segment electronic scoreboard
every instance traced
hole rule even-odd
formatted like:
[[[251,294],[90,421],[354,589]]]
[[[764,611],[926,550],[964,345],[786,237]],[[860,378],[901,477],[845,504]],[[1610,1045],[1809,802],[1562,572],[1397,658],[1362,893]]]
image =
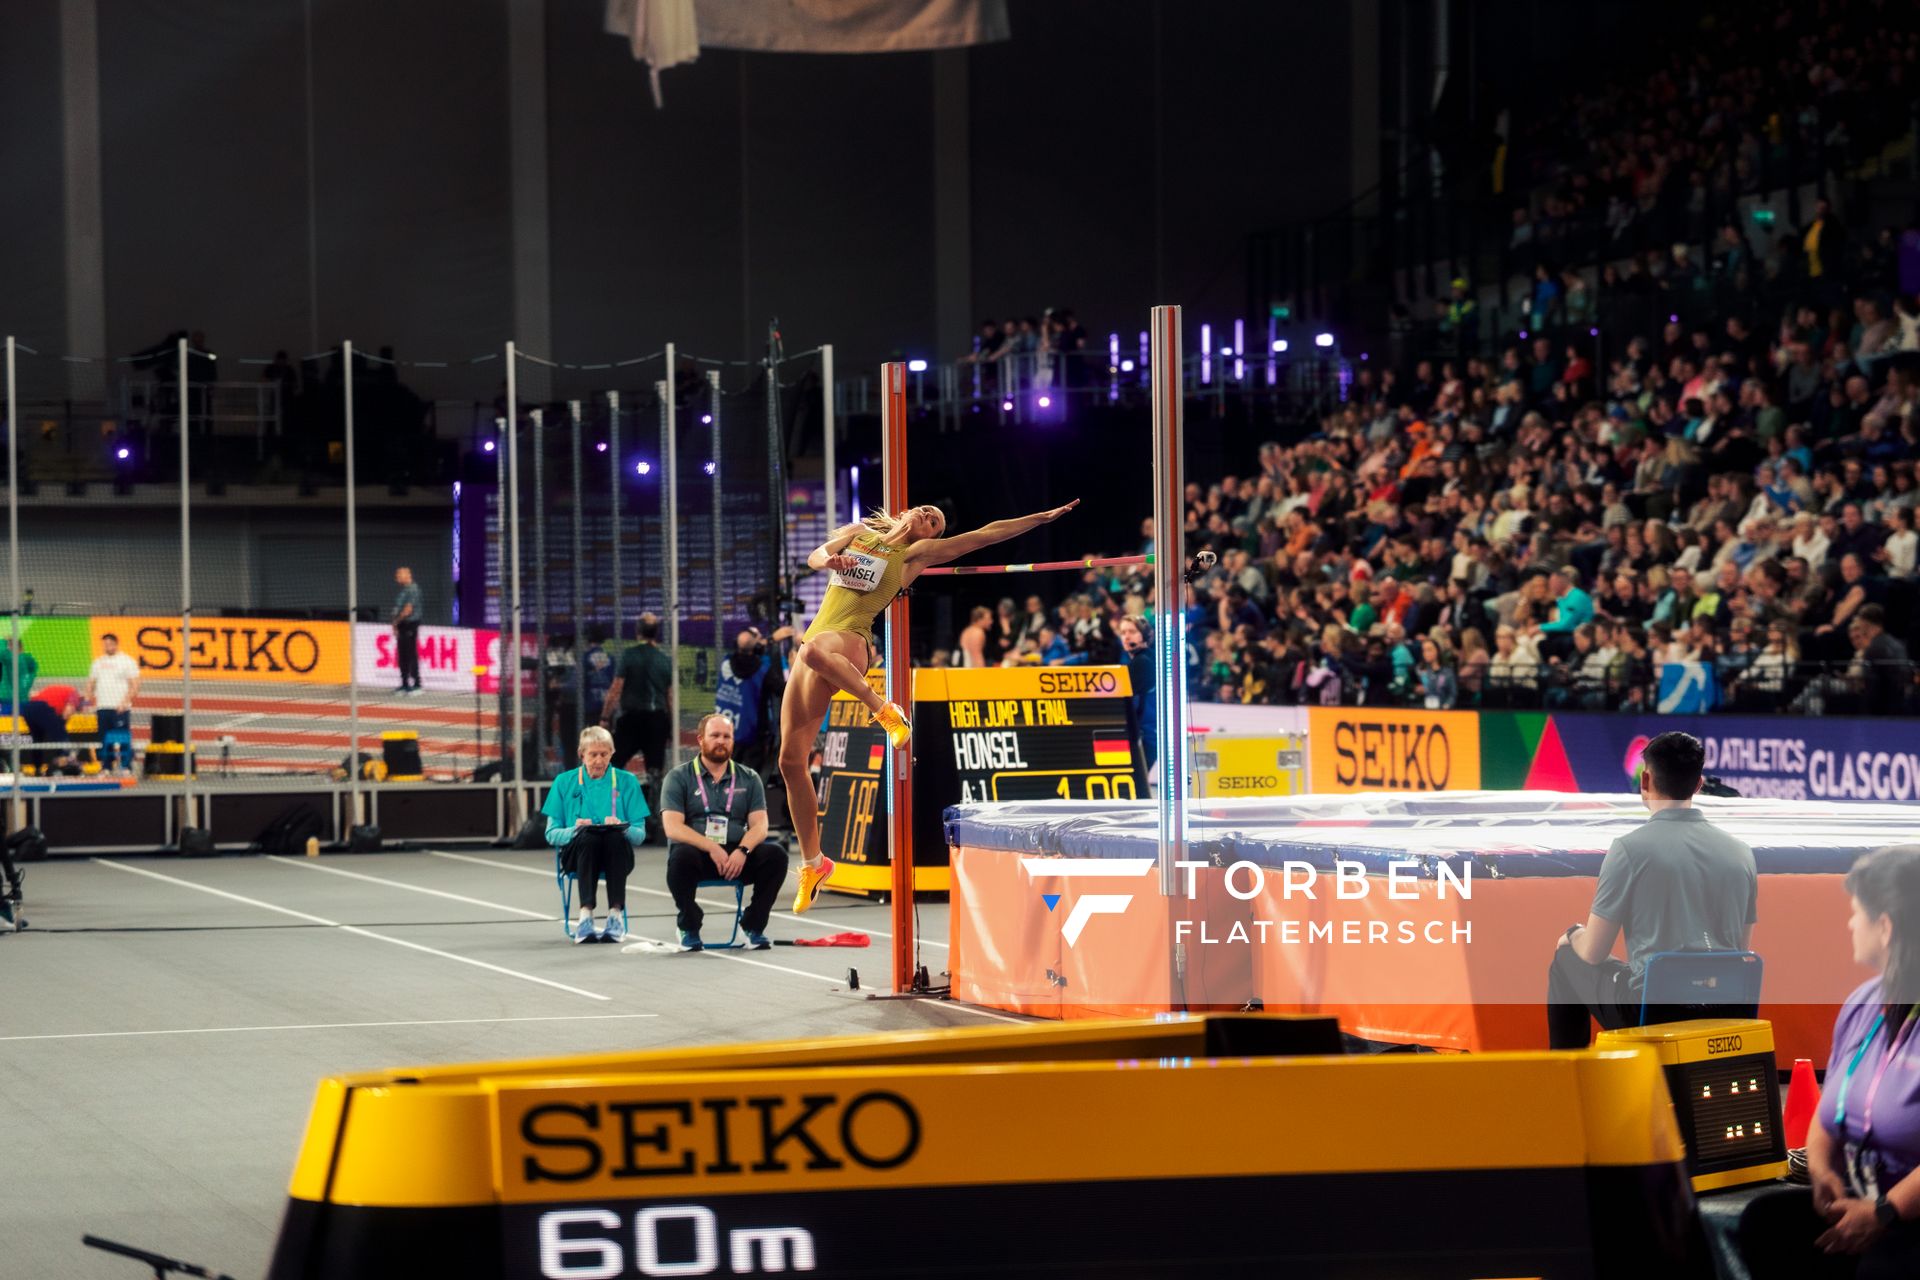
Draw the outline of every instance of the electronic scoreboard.
[[[947,805],[968,801],[1059,799],[1129,800],[1147,795],[1145,761],[1140,758],[1128,671],[1119,665],[1062,667],[914,670],[913,707],[915,888],[943,892],[949,885],[943,815]],[[861,894],[884,894],[890,887],[884,783],[887,741],[858,700],[836,693],[819,743],[820,767],[817,788],[822,807],[822,849],[839,864],[828,889]]]
[[[1595,1048],[1639,1047],[1653,1050],[1662,1064],[1678,1125],[1687,1146],[1687,1167],[1696,1192],[1766,1181],[1786,1175],[1788,1167],[1771,1022],[1759,1020],[1704,1019],[1603,1032],[1596,1039]]]

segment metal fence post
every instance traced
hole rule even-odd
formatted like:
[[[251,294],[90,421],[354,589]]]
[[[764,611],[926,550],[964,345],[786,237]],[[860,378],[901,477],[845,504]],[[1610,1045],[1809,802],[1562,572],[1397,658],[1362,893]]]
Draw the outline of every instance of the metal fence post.
[[[719,662],[723,661],[728,650],[723,641],[723,566],[722,559],[723,517],[723,477],[722,414],[720,372],[711,368],[707,374],[710,397],[711,432],[707,442],[711,467],[710,558],[712,633],[712,644],[715,654],[714,676],[717,680]]]
[[[505,520],[509,553],[510,654],[503,664],[511,681],[513,778],[515,786],[515,822],[524,822],[525,745],[523,685],[521,674],[521,638],[522,628],[520,578],[517,436],[517,359],[514,341],[506,343],[507,410],[505,439],[507,504]]]
[[[346,515],[349,670],[349,749],[347,756],[349,771],[349,829],[363,821],[360,790],[358,673],[352,657],[358,646],[353,642],[358,619],[356,467],[354,397],[354,354],[352,340],[345,340],[342,347],[343,359],[344,414],[343,418]]]
[[[624,635],[623,567],[622,562],[621,487],[623,465],[620,435],[620,394],[611,390],[607,395],[609,414],[609,451],[610,507],[609,520],[611,547],[612,609],[612,637],[617,643]]]
[[[571,530],[572,537],[571,614],[573,622],[573,653],[575,664],[576,723],[563,726],[563,746],[588,723],[586,662],[587,616],[583,592],[582,576],[585,553],[583,519],[582,402],[576,399],[569,402],[571,426]]]
[[[182,338],[177,341],[178,416],[180,463],[181,590],[182,642],[181,649],[183,768],[184,799],[181,828],[192,825],[192,797],[194,777],[193,725],[191,707],[191,598],[190,483],[188,339]]]
[[[661,776],[676,766],[680,740],[680,591],[679,507],[677,456],[677,360],[675,345],[669,342],[665,349],[665,379],[659,384],[663,400],[661,427],[663,436],[662,447],[666,484],[663,513],[667,544],[665,590],[670,668],[668,711],[670,731],[664,760],[659,768]],[[655,762],[647,761],[649,773],[655,770]]]
[[[547,763],[549,727],[545,665],[549,604],[547,579],[546,532],[547,505],[544,478],[544,408],[536,407],[530,411],[533,464],[534,562],[533,571],[535,598],[534,632],[536,643],[535,672],[535,777],[547,776]]]
[[[20,741],[23,725],[19,717],[20,704],[18,675],[20,668],[22,612],[18,519],[19,499],[17,478],[19,465],[16,339],[9,334],[5,339],[9,583],[9,686],[13,690],[12,705],[5,708],[10,727],[9,765],[11,780],[11,800],[6,828],[9,832],[22,825]]]

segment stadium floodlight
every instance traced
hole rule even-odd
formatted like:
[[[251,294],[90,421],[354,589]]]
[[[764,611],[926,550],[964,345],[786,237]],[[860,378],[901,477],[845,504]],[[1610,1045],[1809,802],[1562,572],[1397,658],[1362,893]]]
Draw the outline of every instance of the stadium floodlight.
[[[928,367],[928,362],[923,359],[915,359],[908,362],[908,371],[912,373],[924,373]]]
[[[1315,345],[1320,348],[1331,348],[1334,344],[1334,334],[1323,332],[1316,335],[1315,340]]]
[[[1282,338],[1273,340],[1271,349],[1273,353],[1283,353],[1287,352],[1289,348],[1289,344],[1287,340]]]

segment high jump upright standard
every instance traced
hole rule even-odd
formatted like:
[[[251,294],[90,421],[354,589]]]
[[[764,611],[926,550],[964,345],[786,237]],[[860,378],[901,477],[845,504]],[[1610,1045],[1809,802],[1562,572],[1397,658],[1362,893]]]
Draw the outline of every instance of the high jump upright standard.
[[[1180,547],[1184,482],[1183,446],[1182,312],[1179,306],[1156,306],[1151,313],[1151,365],[1154,545],[1152,558],[1156,681],[1155,698],[1159,811],[1157,856],[1161,893],[1168,904],[1174,901],[1176,864],[1185,858],[1187,823],[1186,785],[1188,756],[1182,599],[1184,559]],[[886,825],[891,876],[893,991],[899,995],[926,988],[919,980],[913,900],[912,742],[906,748],[889,751]],[[886,509],[894,513],[909,508],[907,366],[901,361],[882,364],[881,396],[883,492]],[[904,593],[889,606],[883,641],[885,697],[910,708],[912,683],[909,648],[910,604]],[[1181,989],[1184,946],[1176,945],[1172,958],[1175,993]]]

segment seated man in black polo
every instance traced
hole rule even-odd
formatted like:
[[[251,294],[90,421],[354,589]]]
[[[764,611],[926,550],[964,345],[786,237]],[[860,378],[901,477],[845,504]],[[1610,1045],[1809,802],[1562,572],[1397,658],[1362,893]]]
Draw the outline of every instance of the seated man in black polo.
[[[786,878],[790,858],[778,841],[769,840],[766,790],[758,772],[733,760],[734,734],[731,721],[723,714],[708,714],[699,722],[699,757],[669,772],[662,786],[662,822],[669,845],[667,883],[677,908],[681,944],[688,949],[701,950],[700,930],[704,914],[697,900],[697,886],[702,879],[746,880],[753,888],[740,923],[753,950],[771,946],[764,933],[775,900]]]
[[[1638,1024],[1647,957],[1662,952],[1692,950],[1745,951],[1757,913],[1757,870],[1751,847],[1709,823],[1692,802],[1703,783],[1704,747],[1698,739],[1679,731],[1657,735],[1645,747],[1638,782],[1651,820],[1613,842],[1601,866],[1591,914],[1585,924],[1571,927],[1559,940],[1550,969],[1548,1003],[1550,1048],[1586,1048],[1590,1042],[1590,1015],[1609,1031]],[[1624,929],[1628,962],[1612,959],[1612,947]]]

